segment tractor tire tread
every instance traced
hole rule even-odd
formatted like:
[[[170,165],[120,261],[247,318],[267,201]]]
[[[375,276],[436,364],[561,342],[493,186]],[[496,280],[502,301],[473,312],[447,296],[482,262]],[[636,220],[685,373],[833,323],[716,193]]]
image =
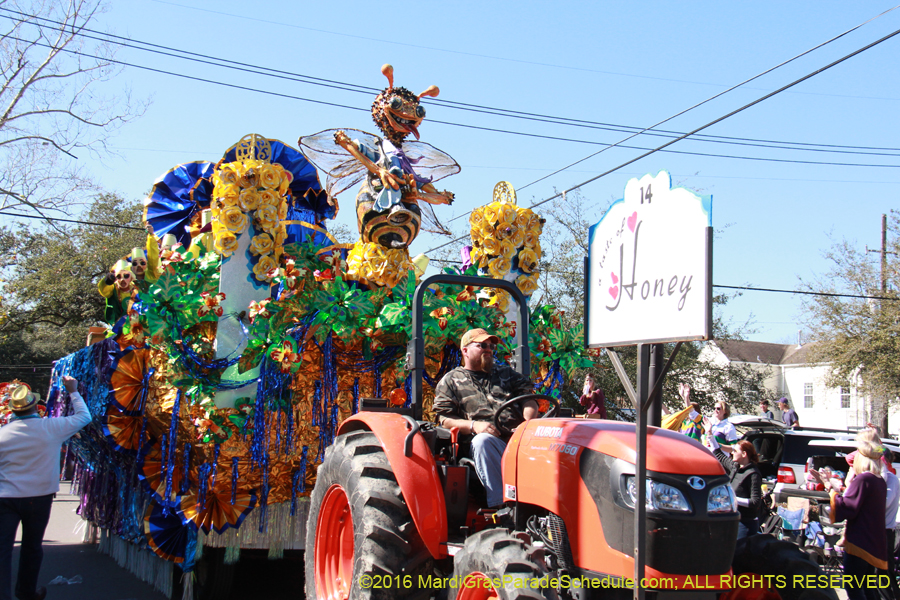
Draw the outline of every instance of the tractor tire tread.
[[[454,577],[458,583],[463,581],[467,575],[473,572],[481,572],[491,579],[503,579],[510,575],[514,580],[510,586],[503,586],[495,590],[500,600],[559,600],[556,589],[544,588],[535,589],[527,585],[516,584],[515,579],[540,579],[548,574],[542,562],[534,559],[539,553],[532,547],[505,529],[488,529],[470,536],[454,558]],[[458,587],[450,590],[450,599],[455,600],[459,591]]]
[[[355,431],[337,437],[334,444],[326,450],[325,459],[319,468],[318,477],[329,485],[316,486],[311,497],[310,519],[307,528],[306,594],[308,598],[318,599],[314,569],[316,517],[326,490],[333,484],[340,485],[348,496],[354,528],[353,580],[350,589],[350,597],[359,600],[390,598],[412,599],[429,595],[416,588],[418,574],[430,574],[433,562],[412,522],[409,510],[401,495],[400,489],[383,449],[374,434],[368,431]],[[377,589],[360,587],[359,578],[364,574],[394,576],[412,575],[413,589]]]

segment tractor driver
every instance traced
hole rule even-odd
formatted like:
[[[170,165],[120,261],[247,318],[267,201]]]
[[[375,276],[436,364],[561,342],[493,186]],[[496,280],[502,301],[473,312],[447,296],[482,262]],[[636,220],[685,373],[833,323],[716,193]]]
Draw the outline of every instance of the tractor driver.
[[[471,437],[471,457],[475,464],[477,475],[485,488],[489,507],[501,506],[503,497],[501,461],[508,439],[493,424],[495,409],[511,398],[534,393],[531,380],[507,366],[494,364],[494,354],[499,338],[482,329],[471,329],[463,335],[460,343],[463,365],[447,373],[435,388],[434,410],[442,426],[447,428],[458,427],[461,434]],[[521,423],[522,417],[516,418],[514,410],[504,410],[500,418],[503,425],[511,430]],[[519,407],[526,422],[538,415],[538,406],[534,400],[529,400]]]

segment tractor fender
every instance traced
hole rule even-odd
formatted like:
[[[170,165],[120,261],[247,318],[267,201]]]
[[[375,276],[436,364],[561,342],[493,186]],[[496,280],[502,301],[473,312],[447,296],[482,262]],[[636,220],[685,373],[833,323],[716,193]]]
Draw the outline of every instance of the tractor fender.
[[[430,449],[421,435],[415,435],[412,442],[412,454],[408,457],[404,455],[404,442],[410,430],[408,423],[403,416],[393,413],[361,412],[348,418],[339,426],[338,435],[358,430],[369,430],[376,436],[384,450],[416,527],[429,553],[436,559],[447,557],[446,548],[448,529],[446,508],[442,486],[436,463]]]

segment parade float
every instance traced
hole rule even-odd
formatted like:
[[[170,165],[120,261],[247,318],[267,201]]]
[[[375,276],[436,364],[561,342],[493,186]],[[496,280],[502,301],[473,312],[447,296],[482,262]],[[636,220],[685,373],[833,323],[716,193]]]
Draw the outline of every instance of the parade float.
[[[82,350],[56,361],[48,399],[48,413],[59,416],[69,410],[62,375],[76,377],[94,419],[68,446],[76,464],[73,489],[80,497],[79,513],[87,522],[86,539],[98,538],[102,549],[171,598],[174,581],[186,598],[223,580],[243,549],[266,550],[270,559],[303,548],[310,495],[318,466],[341,421],[359,410],[363,398],[379,398],[396,405],[409,404],[411,383],[405,367],[412,295],[428,261],[409,256],[409,246],[421,229],[442,230],[430,205],[450,204],[454,194],[437,190],[433,183],[460,170],[452,158],[425,143],[405,140],[411,134],[416,137],[425,112],[418,100],[439,93],[433,86],[418,96],[393,84],[391,68],[384,66],[389,85],[376,99],[372,113],[381,135],[349,130],[331,130],[300,139],[299,149],[260,135],[246,135],[217,161],[179,164],[157,180],[144,204],[149,244],[116,265],[106,280],[111,328]],[[470,215],[472,245],[464,249],[461,265],[449,270],[510,279],[528,296],[538,288],[542,218],[516,203],[513,188],[504,182],[495,188],[493,199]],[[428,290],[425,327],[426,373],[425,416],[430,419],[431,390],[445,373],[460,364],[459,338],[467,329],[482,327],[499,335],[498,359],[508,359],[516,323],[507,318],[509,298],[448,284]],[[553,306],[532,306],[529,341],[535,390],[555,395],[575,369],[589,365],[580,328],[566,330]],[[356,206],[360,238],[355,244],[337,244],[326,228],[338,210],[337,195],[359,184]],[[327,180],[323,188],[316,166]]]

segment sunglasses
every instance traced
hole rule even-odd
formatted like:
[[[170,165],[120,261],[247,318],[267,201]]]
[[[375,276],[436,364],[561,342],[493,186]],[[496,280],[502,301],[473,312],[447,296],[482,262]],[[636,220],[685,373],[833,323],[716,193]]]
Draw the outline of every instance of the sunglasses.
[[[131,278],[131,274],[129,273],[120,273],[114,277],[118,280],[127,280]]]
[[[497,345],[489,342],[474,342],[468,345],[475,345],[479,347],[483,350],[489,350],[493,351]]]
[[[132,260],[133,264],[139,266],[144,267],[148,264],[147,263],[146,261],[141,259],[142,260],[133,261]]]

